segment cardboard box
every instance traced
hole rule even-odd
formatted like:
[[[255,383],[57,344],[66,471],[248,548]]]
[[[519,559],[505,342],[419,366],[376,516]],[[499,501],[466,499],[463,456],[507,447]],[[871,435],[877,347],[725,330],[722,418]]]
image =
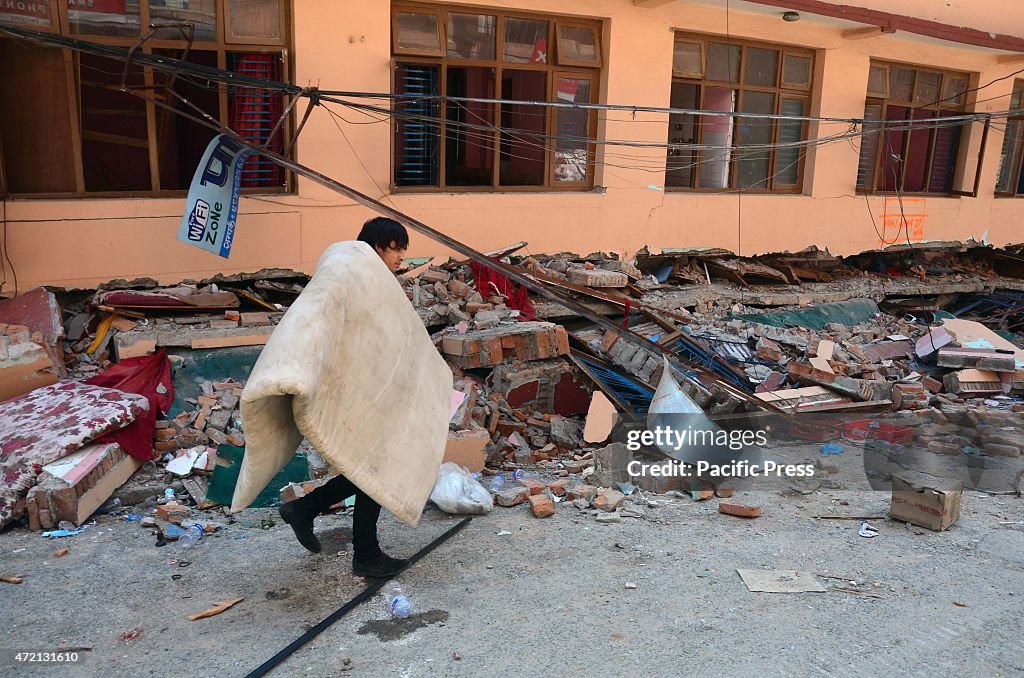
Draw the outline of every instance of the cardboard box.
[[[959,519],[962,493],[962,483],[956,480],[939,478],[913,472],[905,472],[893,475],[890,517],[936,531],[944,531]]]

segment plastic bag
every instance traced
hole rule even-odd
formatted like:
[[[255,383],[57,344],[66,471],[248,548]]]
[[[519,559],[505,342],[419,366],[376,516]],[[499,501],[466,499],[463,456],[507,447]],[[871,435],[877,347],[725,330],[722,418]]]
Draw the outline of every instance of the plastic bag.
[[[472,477],[466,469],[452,462],[445,462],[440,467],[438,478],[429,498],[443,511],[450,514],[487,514],[493,509],[493,500],[489,492],[478,482]]]

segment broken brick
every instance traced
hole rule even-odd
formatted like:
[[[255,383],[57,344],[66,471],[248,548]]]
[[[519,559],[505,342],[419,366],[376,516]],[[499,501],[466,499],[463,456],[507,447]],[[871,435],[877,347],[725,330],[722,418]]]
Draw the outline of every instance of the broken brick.
[[[526,487],[522,487],[516,488],[515,487],[502,490],[495,494],[495,501],[499,506],[506,507],[512,507],[520,504],[526,501],[531,495]]]
[[[568,271],[568,278],[571,283],[586,286],[600,288],[621,288],[627,286],[629,281],[626,274],[612,271],[597,269],[590,270],[577,268],[573,268]]]
[[[177,431],[172,428],[160,428],[155,430],[154,435],[155,439],[159,441],[164,441],[172,439],[177,436]]]
[[[956,456],[960,455],[961,449],[959,445],[957,444],[936,440],[928,443],[927,447],[928,451],[936,454]]]
[[[556,496],[562,496],[566,495],[566,489],[572,482],[567,478],[563,478],[547,484],[547,488]]]
[[[570,500],[581,499],[585,500],[588,502],[597,494],[598,488],[592,485],[584,484],[575,484],[566,487],[566,498]]]
[[[530,507],[534,516],[538,518],[544,518],[554,515],[555,511],[555,505],[551,498],[544,494],[538,494],[529,496]]]
[[[721,502],[718,508],[720,513],[733,516],[745,518],[755,518],[761,516],[761,509],[758,507],[753,507],[742,504]]]
[[[528,478],[521,478],[519,482],[529,491],[530,495],[536,495],[542,493],[546,487],[545,483],[526,477]]]
[[[593,508],[609,512],[615,511],[625,498],[624,494],[616,490],[606,489],[601,491],[592,499],[591,504]]]
[[[988,443],[982,446],[982,452],[989,455],[1011,457],[1016,457],[1020,456],[1020,448],[1016,446],[994,443]]]
[[[186,520],[191,518],[191,508],[181,505],[176,502],[168,502],[168,503],[157,506],[157,516],[161,519],[171,523],[180,524],[182,520]]]

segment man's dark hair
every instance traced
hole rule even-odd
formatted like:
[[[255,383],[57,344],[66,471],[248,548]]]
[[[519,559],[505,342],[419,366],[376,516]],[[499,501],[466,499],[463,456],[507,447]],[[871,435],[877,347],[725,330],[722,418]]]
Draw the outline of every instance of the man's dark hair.
[[[399,249],[407,249],[409,241],[409,236],[404,226],[395,220],[385,217],[376,217],[365,222],[359,234],[357,239],[383,251],[393,247]]]

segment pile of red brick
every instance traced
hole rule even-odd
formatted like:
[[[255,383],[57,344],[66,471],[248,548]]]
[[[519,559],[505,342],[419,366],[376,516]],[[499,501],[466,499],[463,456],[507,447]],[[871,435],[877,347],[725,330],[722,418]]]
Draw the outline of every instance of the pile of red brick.
[[[229,379],[218,383],[203,382],[204,394],[197,397],[193,411],[183,412],[173,419],[157,421],[154,448],[161,454],[202,445],[215,446],[225,444],[243,447],[245,443],[238,407],[244,384]]]

